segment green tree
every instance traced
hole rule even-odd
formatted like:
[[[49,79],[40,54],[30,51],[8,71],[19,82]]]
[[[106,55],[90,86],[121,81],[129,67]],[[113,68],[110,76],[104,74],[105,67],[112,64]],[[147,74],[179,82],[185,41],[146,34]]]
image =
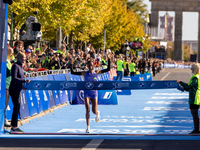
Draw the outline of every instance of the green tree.
[[[137,17],[140,23],[145,23],[146,21],[147,16],[148,14],[147,5],[143,3],[143,0],[129,0],[131,1],[127,2],[127,9],[131,10],[138,15],[137,16]]]

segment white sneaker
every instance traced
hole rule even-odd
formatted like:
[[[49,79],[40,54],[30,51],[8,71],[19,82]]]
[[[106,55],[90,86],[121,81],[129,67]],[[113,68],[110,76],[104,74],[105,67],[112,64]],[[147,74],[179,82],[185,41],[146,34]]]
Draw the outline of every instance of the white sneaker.
[[[86,132],[86,133],[90,133],[90,127],[87,127]]]
[[[100,111],[98,111],[98,113],[95,118],[95,121],[98,122],[99,122],[100,118]]]

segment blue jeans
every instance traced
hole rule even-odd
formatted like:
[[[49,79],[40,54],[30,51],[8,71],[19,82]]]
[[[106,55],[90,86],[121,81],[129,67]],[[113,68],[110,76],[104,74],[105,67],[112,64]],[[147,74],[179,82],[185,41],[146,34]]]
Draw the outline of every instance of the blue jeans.
[[[117,80],[122,81],[123,75],[124,75],[123,71],[117,71],[117,79],[115,80],[119,81]]]

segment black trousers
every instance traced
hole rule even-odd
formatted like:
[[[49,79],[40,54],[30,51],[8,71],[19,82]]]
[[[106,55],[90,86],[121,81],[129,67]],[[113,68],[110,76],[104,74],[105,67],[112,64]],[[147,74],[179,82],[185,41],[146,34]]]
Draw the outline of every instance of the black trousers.
[[[5,103],[4,116],[4,121],[6,121],[6,110],[8,106],[10,97],[9,90],[10,89],[6,89],[6,96]]]
[[[135,73],[137,72],[132,72],[131,71],[130,76],[135,76]]]
[[[17,127],[18,121],[18,117],[20,109],[21,97],[21,93],[20,95],[21,90],[19,89],[9,88],[9,92],[14,106],[13,109],[11,124],[11,126],[16,127]]]

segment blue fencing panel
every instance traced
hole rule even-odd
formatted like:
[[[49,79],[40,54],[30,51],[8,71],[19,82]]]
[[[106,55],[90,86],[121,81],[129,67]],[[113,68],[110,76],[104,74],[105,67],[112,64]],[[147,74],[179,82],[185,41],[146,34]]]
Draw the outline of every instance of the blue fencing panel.
[[[34,94],[32,94],[33,98],[33,101],[36,101],[36,106],[38,114],[39,113],[43,111],[43,108],[42,99],[44,96],[43,97],[43,92],[39,90],[30,91]],[[31,80],[37,80],[37,78],[31,78]]]
[[[51,91],[53,92],[55,103],[55,105],[57,105],[61,103],[59,98],[58,91],[56,90]],[[54,81],[54,76],[52,75],[48,75],[48,77],[50,81]]]
[[[68,93],[66,97],[65,90],[60,90],[58,91],[59,95],[60,102],[61,104],[64,103],[68,101]],[[67,79],[62,78],[62,80],[60,75],[53,75],[56,82],[57,81],[64,81]]]
[[[30,116],[29,113],[28,105],[27,102],[25,94],[25,92],[23,89],[21,92],[21,97],[20,112],[20,117],[21,119],[26,118]]]
[[[40,112],[46,110],[50,108],[50,105],[48,99],[49,98],[47,93],[45,91],[41,90],[34,90],[35,94],[34,94],[37,100],[39,111]],[[44,80],[40,77],[36,77],[31,80]]]
[[[114,90],[98,90],[98,104],[103,105],[116,105],[118,104],[116,91]],[[102,80],[106,81],[110,81],[110,76],[108,72],[104,73],[102,75]],[[101,76],[98,76],[98,80],[101,81]]]
[[[84,91],[82,90],[71,90],[69,91],[70,95],[69,98],[71,102],[71,104],[84,104]],[[68,82],[69,81],[82,81],[81,77],[77,75],[72,75],[71,73],[67,73],[66,75],[65,73],[65,76]]]
[[[26,92],[25,90],[25,96],[27,101],[29,113],[30,117],[31,116],[37,113],[38,113],[37,100],[35,97],[32,96],[35,95],[35,92],[31,90],[27,90]],[[33,79],[31,78],[26,78],[31,80]]]
[[[43,95],[42,100],[42,107],[43,105],[42,109],[43,107],[43,111],[49,109],[50,108],[50,104],[49,99],[48,91],[42,90],[44,91],[41,91]],[[42,77],[37,77],[37,80],[43,80]]]
[[[6,118],[7,120],[11,120],[12,116],[13,109],[13,105],[11,97],[10,97],[8,106],[6,110]]]
[[[117,95],[131,95],[132,94],[131,90],[117,90]],[[131,77],[126,77],[125,75],[122,79],[122,81],[131,81]],[[116,81],[116,78],[113,78],[113,81]]]
[[[145,73],[146,79],[146,81],[153,81],[152,74],[150,73]]]
[[[54,106],[55,106],[55,102],[54,98],[53,91],[49,90],[47,91],[49,96],[50,108]],[[49,80],[48,76],[42,76],[42,79],[45,80]],[[48,85],[47,84],[47,86],[48,86]]]
[[[69,100],[68,91],[67,90],[63,90],[63,98],[64,102],[70,101]],[[59,74],[60,80],[63,81],[67,81],[65,75],[66,74]]]

